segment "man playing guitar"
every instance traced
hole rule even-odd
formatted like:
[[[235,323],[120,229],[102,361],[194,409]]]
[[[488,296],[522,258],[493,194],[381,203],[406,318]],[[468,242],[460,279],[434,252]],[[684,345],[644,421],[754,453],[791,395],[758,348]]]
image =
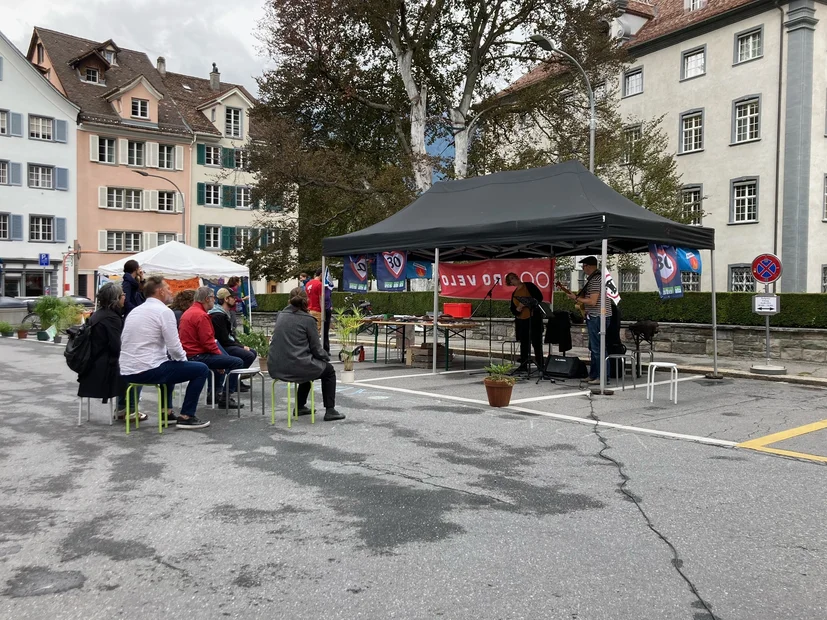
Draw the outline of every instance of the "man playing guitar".
[[[522,282],[515,273],[508,273],[505,280],[506,285],[516,287],[512,294],[511,301],[511,311],[515,318],[515,332],[516,338],[520,343],[520,364],[516,372],[528,371],[530,349],[533,345],[537,367],[540,372],[544,371],[543,359],[543,321],[539,306],[543,299],[542,291],[532,282]]]

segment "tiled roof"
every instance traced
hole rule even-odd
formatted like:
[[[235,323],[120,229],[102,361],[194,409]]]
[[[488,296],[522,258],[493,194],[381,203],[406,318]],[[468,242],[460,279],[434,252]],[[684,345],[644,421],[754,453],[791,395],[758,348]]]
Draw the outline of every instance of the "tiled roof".
[[[626,44],[632,47],[681,30],[685,28],[740,7],[754,3],[761,0],[707,0],[706,7],[693,11],[687,11],[684,7],[684,0],[651,0],[656,9],[654,18],[647,22],[635,36]],[[638,1],[630,4],[640,4]]]
[[[651,18],[655,16],[656,12],[655,8],[651,3],[633,0],[631,0],[627,3],[626,12],[643,17]],[[657,0],[652,1],[657,2]]]
[[[145,53],[121,48],[117,56],[117,64],[108,69],[105,74],[106,88],[81,81],[75,71],[69,64],[72,60],[85,55],[103,44],[35,26],[35,35],[40,38],[52,62],[54,71],[69,99],[81,108],[81,120],[98,123],[139,127],[134,123],[125,123],[104,97],[105,93],[129,83],[142,75],[164,97],[159,103],[158,128],[140,125],[147,130],[167,133],[190,134],[187,126],[168,93],[160,75]]]
[[[255,104],[256,100],[243,86],[224,82],[220,82],[218,91],[211,90],[210,80],[171,72],[166,72],[163,78],[165,86],[178,105],[180,111],[194,132],[216,135],[222,135],[204,113],[198,108],[224,95],[228,92],[237,89],[247,98]],[[254,127],[251,122],[251,136],[255,135]]]
[[[512,92],[516,92],[540,82],[546,79],[560,75],[568,70],[568,66],[555,58],[541,64],[522,76],[497,95],[499,97],[507,95]]]

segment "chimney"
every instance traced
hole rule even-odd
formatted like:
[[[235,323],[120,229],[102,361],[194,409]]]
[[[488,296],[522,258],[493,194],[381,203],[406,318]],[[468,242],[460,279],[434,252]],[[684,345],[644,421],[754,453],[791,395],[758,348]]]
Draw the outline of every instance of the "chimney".
[[[165,76],[166,72],[166,65],[165,58],[161,56],[157,57],[157,62],[156,67],[159,73],[163,76]]]
[[[210,74],[210,86],[211,90],[216,91],[220,91],[220,74],[217,67],[216,63],[213,63],[212,67],[212,71]]]

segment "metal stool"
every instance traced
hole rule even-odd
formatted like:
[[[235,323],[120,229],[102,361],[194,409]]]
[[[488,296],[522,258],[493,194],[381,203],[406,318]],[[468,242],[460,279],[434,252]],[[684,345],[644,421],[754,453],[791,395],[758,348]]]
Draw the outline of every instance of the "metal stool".
[[[166,384],[151,384],[129,383],[126,390],[126,434],[130,434],[130,423],[132,414],[130,404],[131,406],[130,392],[134,392],[136,387],[152,387],[157,390],[158,398],[158,429],[159,433],[163,433],[163,428],[168,426],[167,388]],[[135,428],[139,429],[139,413],[137,404],[136,402],[135,421]]]
[[[262,379],[261,386],[261,405],[262,415],[266,414],[264,409],[265,393],[265,378],[257,364],[249,368],[226,371],[224,386],[225,408],[225,413],[229,413],[229,382],[231,375],[237,375],[239,383],[244,378],[252,378],[259,377]],[[237,395],[237,415],[240,419],[241,400],[241,394],[240,389]],[[251,412],[253,408],[253,396],[252,383],[251,381],[250,399]]]
[[[116,414],[117,397],[111,397],[109,405],[110,409],[109,422],[110,427],[113,423],[113,420]],[[78,426],[82,426],[82,419],[83,403],[84,397],[79,397],[78,422]],[[85,396],[87,403],[87,422],[90,421],[91,411],[91,398]]]
[[[514,364],[516,353],[516,346],[520,343],[514,339],[510,341],[501,341],[501,359],[504,364],[505,362],[505,358],[504,349],[507,343],[510,348],[510,360],[511,364]]]
[[[632,372],[633,386],[636,390],[635,356],[635,354],[628,352],[627,353],[617,354],[610,354],[604,359],[607,364],[613,360],[615,363],[616,375],[621,379],[622,391],[625,391],[626,361],[630,361],[630,367]]]
[[[658,368],[670,369],[670,400],[677,405],[678,371],[677,364],[666,362],[650,362],[648,367],[647,388],[647,399],[654,403],[654,385],[655,373]]]
[[[293,418],[298,418],[298,399],[295,400],[295,409],[291,403],[291,390],[294,385],[297,392],[299,384],[292,382],[285,382],[287,385],[287,400],[288,428],[292,428],[292,422]],[[279,380],[274,378],[271,385],[271,425],[275,425],[275,387]],[[314,381],[311,381],[310,399],[311,405],[311,424],[315,424],[315,392],[313,388]]]

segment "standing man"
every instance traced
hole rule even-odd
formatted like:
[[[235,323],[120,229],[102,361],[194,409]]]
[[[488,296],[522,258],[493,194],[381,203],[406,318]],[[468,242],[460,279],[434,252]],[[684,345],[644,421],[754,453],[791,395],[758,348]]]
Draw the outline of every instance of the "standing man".
[[[576,294],[571,293],[567,296],[577,303],[583,303],[585,309],[590,355],[589,384],[600,384],[600,301],[601,276],[596,257],[590,256],[579,261],[587,278],[586,282],[582,290]],[[612,300],[606,295],[606,326],[609,327],[612,314]]]
[[[181,343],[189,360],[203,363],[210,369],[216,371],[219,377],[216,382],[216,390],[219,394],[217,398],[219,406],[226,408],[239,406],[231,397],[228,405],[223,391],[225,371],[243,368],[243,361],[236,357],[223,354],[217,345],[214,328],[208,313],[214,306],[215,298],[213,291],[210,287],[201,287],[195,292],[193,304],[181,317],[179,329]],[[237,391],[238,375],[232,375],[230,381],[229,388],[230,396]],[[208,399],[208,404],[213,405],[211,395]]]
[[[303,288],[305,287],[310,280],[310,278],[307,273],[303,271],[303,272],[300,273],[299,278],[299,286]]]
[[[257,353],[248,347],[240,345],[236,338],[236,328],[232,325],[231,312],[238,302],[234,292],[227,288],[220,288],[215,295],[218,302],[208,313],[213,325],[217,342],[228,355],[241,359],[245,369],[250,367],[257,357]]]
[[[124,272],[122,288],[125,295],[125,300],[123,314],[125,318],[134,309],[144,303],[145,299],[145,295],[143,291],[144,281],[144,275],[137,261],[133,259],[129,259],[124,265]]]
[[[319,335],[321,336],[322,332],[321,313],[321,297],[324,286],[322,282],[321,269],[317,269],[313,279],[309,280],[305,286],[305,290],[307,294],[308,304],[308,311],[311,316],[315,318]]]
[[[543,337],[543,316],[538,305],[543,301],[542,291],[532,282],[522,282],[514,272],[506,275],[506,285],[516,287],[512,294],[510,308],[512,313],[515,317],[515,332],[516,338],[520,343],[520,364],[516,372],[527,371],[531,345],[533,346],[537,368],[542,373],[544,372]],[[537,302],[531,304],[531,299]]]
[[[170,424],[177,424],[178,429],[200,429],[210,426],[210,421],[201,421],[195,414],[201,392],[209,374],[207,366],[201,363],[188,361],[179,339],[175,315],[166,305],[173,299],[168,285],[160,276],[150,276],[144,286],[146,302],[132,312],[124,323],[119,360],[122,383],[166,384],[167,390],[167,406],[170,411],[168,420]],[[179,415],[175,416],[171,410],[175,383],[189,382]]]

